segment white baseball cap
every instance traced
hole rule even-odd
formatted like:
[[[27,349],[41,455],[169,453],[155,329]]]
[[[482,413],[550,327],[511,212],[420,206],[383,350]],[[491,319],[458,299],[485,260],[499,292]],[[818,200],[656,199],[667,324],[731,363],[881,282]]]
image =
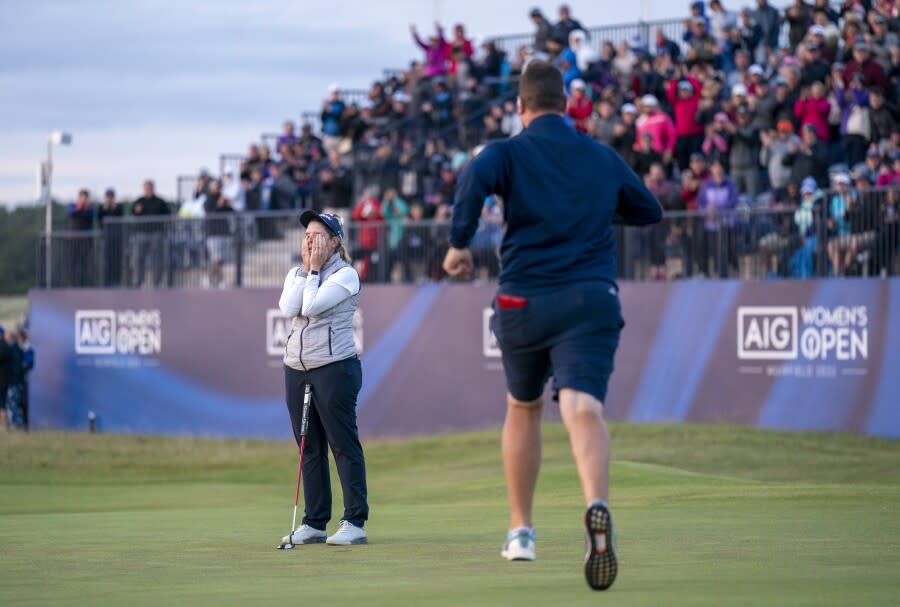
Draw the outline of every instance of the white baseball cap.
[[[748,96],[748,90],[746,86],[742,84],[737,84],[732,87],[732,96]]]
[[[571,81],[570,88],[573,89],[578,89],[585,90],[586,86],[584,81],[579,78],[577,78]]]
[[[820,25],[816,24],[811,26],[809,30],[810,35],[811,34],[825,36],[826,30]]]
[[[657,97],[651,94],[647,94],[642,97],[640,101],[643,105],[652,106],[657,106],[659,103]]]
[[[764,74],[764,70],[761,66],[757,64],[752,64],[748,69],[748,73],[754,75],[762,75]]]
[[[637,109],[635,105],[630,103],[627,103],[622,106],[621,110],[623,114],[628,113],[637,114]]]

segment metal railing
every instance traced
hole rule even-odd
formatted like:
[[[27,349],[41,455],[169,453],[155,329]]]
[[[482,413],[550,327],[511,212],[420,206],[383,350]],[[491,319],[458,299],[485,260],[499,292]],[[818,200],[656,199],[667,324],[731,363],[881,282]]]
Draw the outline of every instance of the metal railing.
[[[193,199],[196,188],[199,178],[197,175],[179,175],[176,179],[176,200],[180,203]]]
[[[808,197],[798,207],[754,208],[739,205],[737,209],[712,213],[677,211],[667,213],[662,223],[644,229],[616,226],[618,274],[623,279],[735,278],[740,279],[792,278],[799,279],[838,276],[883,276],[900,274],[900,190],[893,188],[874,188],[860,192],[827,190]]]
[[[883,276],[900,274],[900,189],[875,189],[844,197],[833,191],[821,193],[797,208],[741,208],[717,212],[668,212],[661,223],[647,228],[615,227],[619,278],[629,280],[700,278],[808,278],[834,276]],[[198,219],[125,217],[107,219],[100,231],[53,232],[53,287],[166,288],[237,287],[280,287],[287,267],[298,264],[303,231],[297,220],[297,211],[284,212],[217,214]],[[440,265],[447,248],[449,222],[402,220],[346,223],[346,245],[364,282],[411,283],[443,279]],[[503,233],[498,218],[483,222],[473,241],[477,279],[496,280],[500,268],[497,250]],[[44,286],[43,244],[39,247],[38,284]]]
[[[622,41],[631,41],[636,38],[640,39],[643,45],[648,45],[652,40],[656,29],[661,28],[666,37],[677,43],[683,48],[684,19],[653,20],[601,26],[586,28],[589,36],[588,46],[599,53],[603,43],[608,41],[616,45]],[[506,52],[508,57],[514,57],[521,46],[531,47],[534,43],[534,33],[505,35],[490,38],[498,48]]]
[[[301,113],[301,123],[309,123],[312,127],[313,132],[321,134],[321,112],[305,111]]]
[[[277,154],[277,142],[281,134],[277,133],[270,133],[262,133],[260,137],[260,144],[268,148],[271,155],[273,156]]]
[[[345,103],[358,105],[368,100],[369,90],[367,89],[341,89],[340,94],[341,98]]]
[[[233,153],[225,153],[219,155],[219,176],[224,177],[229,170],[240,170],[241,163],[244,161],[245,157],[243,154]]]
[[[272,287],[281,285],[287,268],[300,263],[300,247],[304,231],[295,212],[285,212],[216,214],[197,219],[140,217],[108,218],[100,230],[53,232],[53,288],[173,288]],[[447,248],[449,222],[348,222],[345,229],[346,245],[363,280],[367,282],[420,282],[441,279],[440,265]],[[487,278],[496,278],[499,263],[493,249],[480,253]],[[43,237],[38,252],[38,286],[46,288]]]

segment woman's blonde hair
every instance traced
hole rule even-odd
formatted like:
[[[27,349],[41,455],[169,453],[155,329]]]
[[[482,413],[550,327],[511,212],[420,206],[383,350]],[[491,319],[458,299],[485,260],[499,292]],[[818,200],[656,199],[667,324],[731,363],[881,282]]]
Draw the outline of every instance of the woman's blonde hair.
[[[336,252],[344,262],[348,264],[352,264],[352,261],[343,243],[343,241],[337,248]]]

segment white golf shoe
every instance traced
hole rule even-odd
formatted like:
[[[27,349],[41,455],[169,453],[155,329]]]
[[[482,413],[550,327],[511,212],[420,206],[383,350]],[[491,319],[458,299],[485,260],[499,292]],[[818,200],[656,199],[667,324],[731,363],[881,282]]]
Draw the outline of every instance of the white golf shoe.
[[[355,545],[368,543],[366,532],[364,528],[358,527],[345,520],[341,520],[339,528],[337,532],[331,536],[327,538],[326,543],[330,545]]]
[[[536,558],[536,551],[535,542],[536,536],[533,528],[520,528],[508,532],[507,539],[502,548],[501,555],[504,558],[511,561],[534,561]]]
[[[289,536],[282,537],[282,544],[292,544],[296,545],[313,544],[320,544],[325,542],[327,537],[325,532],[311,527],[308,525],[304,524],[299,527]]]

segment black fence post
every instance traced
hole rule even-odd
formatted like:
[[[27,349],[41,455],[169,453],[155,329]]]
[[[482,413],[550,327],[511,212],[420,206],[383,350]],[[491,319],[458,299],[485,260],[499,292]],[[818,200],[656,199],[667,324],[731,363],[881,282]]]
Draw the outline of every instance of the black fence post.
[[[235,248],[235,253],[236,257],[235,264],[235,287],[243,287],[243,273],[244,251],[244,221],[245,215],[241,213],[237,215],[237,222]]]
[[[93,282],[95,287],[101,287],[105,286],[105,279],[106,271],[105,260],[106,256],[105,245],[102,228],[95,231],[93,237],[93,245],[92,249],[94,258],[93,262],[94,278]]]
[[[825,193],[818,210],[818,221],[816,221],[816,266],[813,271],[814,277],[827,277],[827,232],[828,210],[829,200],[827,190]],[[816,210],[812,211],[815,215]]]
[[[162,232],[160,236],[163,240],[161,249],[163,258],[161,261],[164,265],[166,273],[166,280],[168,288],[173,288],[175,281],[175,269],[174,256],[172,255],[173,241],[173,231],[176,226],[177,219],[173,219],[165,220]]]

